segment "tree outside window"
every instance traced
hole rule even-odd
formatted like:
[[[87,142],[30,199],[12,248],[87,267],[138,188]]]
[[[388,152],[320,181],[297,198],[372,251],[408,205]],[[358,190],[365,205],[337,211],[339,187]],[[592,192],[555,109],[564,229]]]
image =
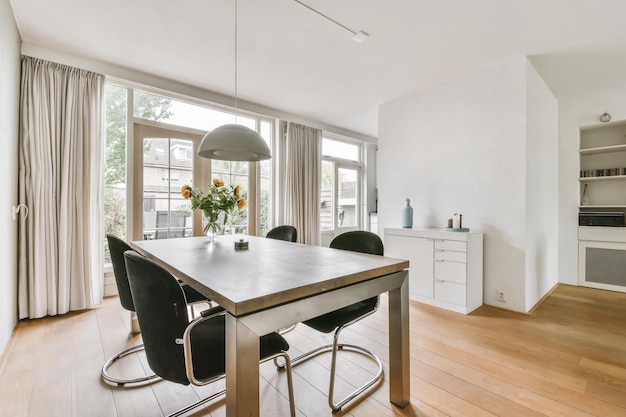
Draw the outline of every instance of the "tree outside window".
[[[127,113],[127,88],[107,83],[105,87],[106,101],[106,138],[104,180],[104,196],[105,234],[113,234],[123,239],[126,239],[126,161]],[[135,97],[134,114],[138,117],[160,121],[167,120],[171,115],[171,99],[159,96],[142,94]],[[110,257],[108,253],[108,247],[105,243],[105,262],[110,262]]]

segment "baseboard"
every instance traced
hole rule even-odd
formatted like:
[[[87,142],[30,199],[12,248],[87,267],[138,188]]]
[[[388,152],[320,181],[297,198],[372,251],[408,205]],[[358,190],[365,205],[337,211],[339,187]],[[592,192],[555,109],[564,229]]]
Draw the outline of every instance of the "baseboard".
[[[531,315],[535,312],[537,308],[539,308],[548,297],[562,284],[558,283],[555,286],[547,292],[533,307],[525,314],[530,315]]]
[[[18,322],[15,326],[9,339],[0,357],[0,372],[1,374],[5,365],[8,354],[14,342],[17,330],[19,325],[19,320]]]

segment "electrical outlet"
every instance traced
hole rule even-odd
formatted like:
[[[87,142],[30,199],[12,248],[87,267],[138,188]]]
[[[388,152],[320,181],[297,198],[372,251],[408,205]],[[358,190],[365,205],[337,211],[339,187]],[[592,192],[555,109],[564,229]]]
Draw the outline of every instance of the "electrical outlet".
[[[505,295],[506,294],[502,291],[498,291],[497,294],[497,300],[501,302],[506,302]]]

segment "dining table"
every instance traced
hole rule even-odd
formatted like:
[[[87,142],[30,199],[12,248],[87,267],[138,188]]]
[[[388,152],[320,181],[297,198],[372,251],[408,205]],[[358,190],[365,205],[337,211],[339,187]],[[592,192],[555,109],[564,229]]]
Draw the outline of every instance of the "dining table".
[[[205,236],[134,241],[130,244],[133,249],[155,262],[226,310],[226,413],[227,417],[260,416],[259,362],[259,340],[261,336],[380,294],[388,293],[388,325],[389,373],[388,378],[390,403],[402,408],[409,404],[410,394],[409,314],[408,261],[400,259],[245,235],[221,235],[212,242]]]

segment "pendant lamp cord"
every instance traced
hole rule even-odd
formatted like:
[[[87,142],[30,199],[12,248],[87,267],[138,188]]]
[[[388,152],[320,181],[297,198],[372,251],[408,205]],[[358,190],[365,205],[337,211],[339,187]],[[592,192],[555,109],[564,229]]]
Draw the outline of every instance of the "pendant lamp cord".
[[[235,105],[235,125],[237,121],[238,111],[238,0],[235,0],[235,23],[234,27],[235,31],[234,36],[234,50],[235,54],[234,59],[234,83]]]

